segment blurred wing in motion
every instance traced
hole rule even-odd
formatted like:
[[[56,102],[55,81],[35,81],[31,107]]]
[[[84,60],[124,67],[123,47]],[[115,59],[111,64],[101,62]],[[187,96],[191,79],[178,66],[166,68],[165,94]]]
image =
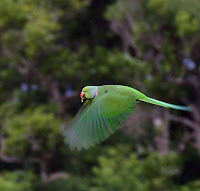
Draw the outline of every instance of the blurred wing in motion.
[[[124,123],[127,118],[131,113],[135,107],[136,103],[136,98],[132,94],[123,96],[123,94],[121,94],[106,93],[99,96],[93,100],[87,100],[84,104],[80,109],[76,116],[71,124],[64,133],[66,136],[67,142],[71,148],[77,148],[79,151],[83,148],[87,148],[106,139],[110,134],[115,132],[118,127],[123,123]]]

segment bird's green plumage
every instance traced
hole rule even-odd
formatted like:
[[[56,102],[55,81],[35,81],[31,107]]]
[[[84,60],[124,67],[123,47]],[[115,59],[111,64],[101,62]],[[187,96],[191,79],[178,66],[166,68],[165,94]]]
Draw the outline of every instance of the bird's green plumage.
[[[66,133],[68,142],[71,147],[75,147],[79,149],[86,148],[90,146],[100,142],[107,138],[110,134],[114,133],[117,128],[123,123],[124,123],[127,118],[133,110],[136,104],[136,99],[137,99],[135,95],[130,88],[124,88],[124,86],[99,86],[98,89],[97,96],[92,100],[87,100],[82,107],[67,130]]]
[[[151,98],[150,98],[146,96],[145,98],[139,99],[142,101],[153,104],[164,107],[169,108],[171,108],[179,110],[187,111],[191,111],[191,107],[185,106],[181,106],[167,103]]]
[[[87,148],[106,139],[110,134],[114,133],[119,126],[126,121],[127,117],[129,117],[136,105],[136,101],[139,100],[150,103],[166,107],[183,110],[189,110],[189,107],[179,106],[163,102],[150,98],[146,96],[140,92],[132,88],[126,86],[116,85],[107,85],[103,86],[88,86],[83,89],[86,97],[95,98],[91,100],[86,100],[70,125],[64,133],[66,134],[67,142],[71,148],[76,148],[78,149]]]

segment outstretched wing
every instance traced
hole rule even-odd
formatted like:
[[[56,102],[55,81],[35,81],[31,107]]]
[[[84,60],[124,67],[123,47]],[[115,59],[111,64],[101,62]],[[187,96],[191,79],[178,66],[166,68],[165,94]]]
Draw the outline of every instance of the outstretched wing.
[[[67,142],[71,148],[76,148],[80,150],[83,148],[87,148],[106,139],[111,133],[114,133],[117,128],[123,123],[124,123],[127,118],[131,113],[135,107],[136,103],[136,99],[134,95],[129,93],[125,94],[121,92],[117,94],[109,93],[109,92],[99,96],[93,100],[87,100],[84,104],[80,109],[76,116],[71,124],[64,133],[66,134]]]

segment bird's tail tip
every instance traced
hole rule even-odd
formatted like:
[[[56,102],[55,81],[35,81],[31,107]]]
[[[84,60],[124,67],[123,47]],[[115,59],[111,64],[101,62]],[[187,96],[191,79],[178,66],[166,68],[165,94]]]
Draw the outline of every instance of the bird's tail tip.
[[[188,106],[184,106],[186,107],[182,106],[184,107],[182,110],[190,112],[192,112],[192,107]]]

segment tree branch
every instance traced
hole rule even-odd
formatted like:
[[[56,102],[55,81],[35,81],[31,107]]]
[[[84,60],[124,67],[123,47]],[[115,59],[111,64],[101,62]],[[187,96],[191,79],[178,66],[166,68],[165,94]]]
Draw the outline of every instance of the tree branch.
[[[179,122],[183,124],[192,128],[193,129],[197,128],[196,127],[196,124],[194,123],[190,120],[188,118],[182,117],[171,115],[169,113],[169,119],[173,121]]]
[[[21,158],[17,157],[12,157],[4,155],[2,155],[0,156],[0,160],[1,160],[7,163],[20,163],[21,162]]]

